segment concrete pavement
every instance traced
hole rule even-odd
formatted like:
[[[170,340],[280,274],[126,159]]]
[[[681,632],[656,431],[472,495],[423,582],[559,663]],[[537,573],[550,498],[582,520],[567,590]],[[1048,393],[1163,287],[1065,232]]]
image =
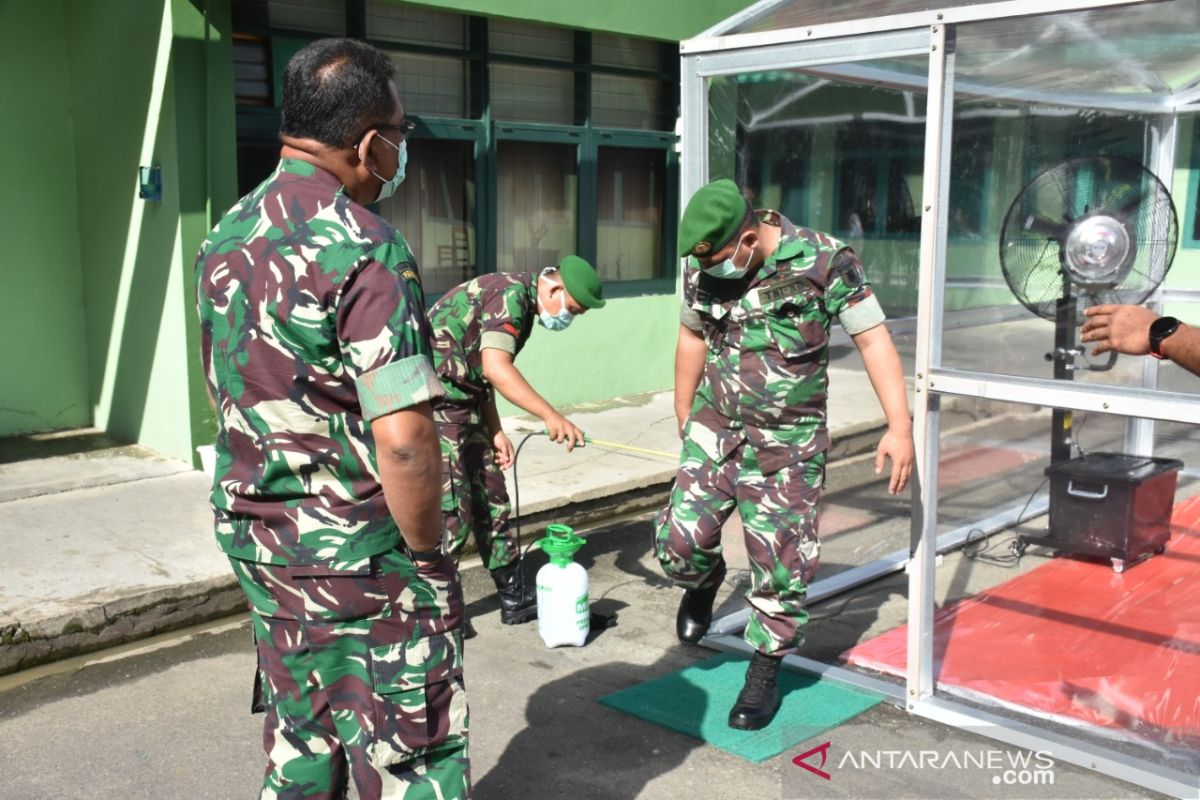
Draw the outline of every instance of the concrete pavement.
[[[0,585],[0,674],[236,612],[242,601],[226,560],[214,544],[208,500],[210,478],[189,465],[136,446],[117,445],[84,452],[0,463],[0,536],[5,543],[7,562]],[[567,409],[571,419],[594,438],[651,452],[636,452],[594,443],[569,453],[543,436],[531,436],[520,452],[516,477],[508,473],[510,496],[517,498],[526,531],[552,520],[576,525],[661,505],[674,474],[678,437],[670,392],[658,392]],[[860,369],[833,367],[830,374],[837,402],[831,405],[831,427],[842,453],[873,446],[882,422],[872,389]],[[503,422],[515,444],[540,427],[533,418],[510,417]],[[70,449],[60,436],[59,449]]]

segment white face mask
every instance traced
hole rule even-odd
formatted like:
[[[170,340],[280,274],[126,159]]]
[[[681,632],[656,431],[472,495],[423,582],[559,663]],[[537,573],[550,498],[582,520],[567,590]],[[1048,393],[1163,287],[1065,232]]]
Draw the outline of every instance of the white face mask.
[[[539,320],[542,325],[549,330],[554,331],[560,331],[565,329],[570,325],[573,320],[574,315],[568,310],[566,305],[565,288],[561,300],[561,306],[560,311],[556,314],[552,314],[544,310],[539,312]]]
[[[733,255],[721,262],[702,269],[704,273],[720,279],[736,279],[744,277],[748,271],[753,254],[752,249],[745,265],[740,267],[736,265],[735,260],[742,246],[740,238]]]
[[[407,155],[407,140],[402,140],[398,146],[378,133],[377,137],[398,151],[398,165],[394,176],[389,180],[385,179],[379,174],[372,171],[373,175],[384,183],[375,202],[382,202],[393,195],[405,178]]]

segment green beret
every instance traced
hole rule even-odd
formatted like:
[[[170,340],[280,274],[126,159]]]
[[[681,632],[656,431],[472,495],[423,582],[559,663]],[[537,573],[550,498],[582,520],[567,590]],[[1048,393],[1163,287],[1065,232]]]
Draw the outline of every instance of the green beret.
[[[565,256],[558,266],[559,274],[565,288],[572,298],[587,309],[597,309],[603,307],[606,302],[603,298],[601,281],[595,269],[582,258],[576,255]]]
[[[721,179],[710,183],[700,188],[689,201],[680,222],[678,241],[679,255],[681,259],[691,255],[703,257],[722,249],[741,228],[749,211],[749,205],[736,184],[730,179]]]

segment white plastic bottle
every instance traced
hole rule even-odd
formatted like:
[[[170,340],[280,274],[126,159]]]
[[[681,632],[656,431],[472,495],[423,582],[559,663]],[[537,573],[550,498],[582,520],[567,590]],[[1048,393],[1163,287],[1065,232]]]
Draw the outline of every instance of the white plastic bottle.
[[[548,647],[569,646],[583,646],[589,633],[590,621],[587,572],[584,568],[573,561],[573,554],[585,543],[569,526],[553,524],[546,527],[547,536],[536,542],[551,560],[539,570],[536,577],[539,634]]]

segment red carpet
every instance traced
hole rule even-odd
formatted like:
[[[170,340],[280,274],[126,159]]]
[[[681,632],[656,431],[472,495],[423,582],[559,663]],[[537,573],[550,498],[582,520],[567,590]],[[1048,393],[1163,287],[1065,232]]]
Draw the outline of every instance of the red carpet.
[[[1122,730],[1168,744],[1200,747],[1200,496],[1175,505],[1167,550],[1116,575],[1108,565],[1057,557],[1018,577],[935,613],[935,668],[940,686],[1061,718]],[[886,673],[905,674],[906,628],[900,627],[841,654],[849,663]]]

